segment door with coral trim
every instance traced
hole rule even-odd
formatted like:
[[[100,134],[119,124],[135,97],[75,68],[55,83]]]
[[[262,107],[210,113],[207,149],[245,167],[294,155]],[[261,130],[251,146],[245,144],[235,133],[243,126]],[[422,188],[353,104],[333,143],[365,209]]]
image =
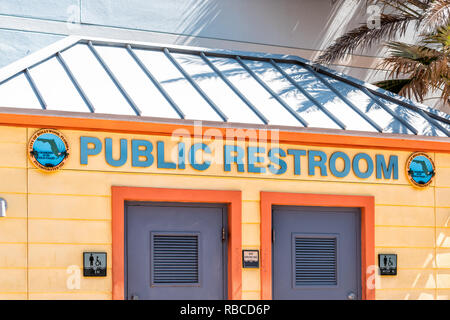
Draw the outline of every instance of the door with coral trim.
[[[292,206],[273,206],[273,299],[345,299],[357,300],[361,298],[360,229],[359,208],[308,207]]]
[[[226,229],[227,225],[227,211],[226,206],[217,204],[183,204],[134,202],[126,205],[126,291],[128,299],[140,299],[144,300],[155,299],[185,300],[202,299],[225,299],[227,295],[226,279],[227,253]]]

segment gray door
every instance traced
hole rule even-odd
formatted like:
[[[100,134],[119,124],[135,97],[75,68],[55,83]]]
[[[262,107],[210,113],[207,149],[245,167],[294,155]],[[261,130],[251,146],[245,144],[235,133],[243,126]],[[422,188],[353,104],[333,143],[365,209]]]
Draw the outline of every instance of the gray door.
[[[275,206],[273,210],[273,299],[328,299],[357,299],[361,298],[360,247],[360,223],[359,210],[351,208],[327,208],[305,207]]]
[[[183,299],[224,299],[226,295],[226,242],[222,239],[226,229],[226,210],[225,206],[205,205],[191,205],[136,203],[128,203],[126,209],[126,293],[128,299],[168,299],[172,300]]]

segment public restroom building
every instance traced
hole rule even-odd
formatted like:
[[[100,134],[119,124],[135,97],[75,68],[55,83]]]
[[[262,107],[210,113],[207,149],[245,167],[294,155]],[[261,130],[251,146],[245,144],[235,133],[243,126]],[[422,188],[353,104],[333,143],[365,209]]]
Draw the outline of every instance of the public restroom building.
[[[68,37],[0,70],[0,197],[5,202],[0,219],[0,299],[406,299],[450,299],[450,116],[295,56],[87,38]]]

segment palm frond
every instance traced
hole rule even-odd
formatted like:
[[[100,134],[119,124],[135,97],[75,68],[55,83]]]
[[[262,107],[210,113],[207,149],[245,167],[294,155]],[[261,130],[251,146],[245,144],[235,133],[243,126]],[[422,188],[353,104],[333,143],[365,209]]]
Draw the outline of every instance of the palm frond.
[[[398,94],[403,90],[405,86],[409,84],[411,80],[409,79],[388,79],[386,80],[385,80],[373,83],[376,86],[388,91]]]
[[[386,44],[390,49],[390,56],[385,58],[379,66],[389,70],[388,77],[393,79],[406,78],[410,81],[404,81],[402,89],[397,88],[396,93],[416,100],[422,102],[425,97],[430,91],[434,91],[440,89],[445,88],[449,82],[450,76],[449,59],[447,55],[441,51],[424,45],[412,45],[400,42],[393,42]]]
[[[348,32],[340,37],[319,56],[316,63],[323,64],[329,64],[345,57],[346,55],[351,54],[357,49],[361,49],[363,50],[369,48],[376,43],[378,43],[382,40],[392,40],[397,36],[401,36],[405,34],[410,23],[417,21],[417,17],[410,15],[382,14],[380,18],[380,28],[375,28],[371,29],[365,24]]]
[[[397,12],[417,16],[418,18],[422,17],[424,11],[428,9],[430,4],[434,0],[377,0],[373,0],[370,2],[377,5],[381,5],[383,11],[387,9],[392,9]]]
[[[436,28],[437,29],[433,32],[429,33],[422,36],[423,37],[422,42],[427,45],[430,45],[434,47],[437,47],[446,51],[447,48],[450,47],[450,23],[445,26]]]
[[[450,0],[368,0],[368,4],[375,4],[381,8],[380,27],[372,29],[367,25],[363,24],[341,36],[323,52],[316,62],[323,64],[330,64],[358,50],[363,51],[384,40],[390,54],[377,66],[389,71],[386,80],[374,83],[378,86],[390,91],[421,102],[430,94],[440,93],[440,104],[450,109]],[[404,36],[408,28],[413,26],[416,28],[417,36],[416,44],[408,44],[401,42],[394,42],[396,38]]]
[[[424,27],[428,30],[436,29],[437,28],[448,25],[450,21],[450,0],[434,0],[429,7],[425,12],[423,21]]]

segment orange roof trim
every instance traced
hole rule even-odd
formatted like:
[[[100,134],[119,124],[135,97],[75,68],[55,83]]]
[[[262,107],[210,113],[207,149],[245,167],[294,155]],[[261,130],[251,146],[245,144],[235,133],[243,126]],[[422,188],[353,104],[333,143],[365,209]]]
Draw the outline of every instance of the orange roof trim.
[[[138,134],[170,136],[176,130],[187,130],[191,136],[197,136],[200,130],[192,124],[176,124],[109,119],[68,117],[21,114],[0,113],[0,125],[39,128],[48,128],[72,130],[93,131],[99,131],[123,133],[134,133]],[[383,149],[450,153],[450,141],[448,138],[408,137],[401,135],[397,138],[392,135],[388,137],[372,136],[367,135],[323,133],[311,132],[302,132],[284,131],[279,128],[279,139],[280,143],[299,145],[334,146],[338,147]],[[201,134],[205,133],[207,130],[214,129],[218,130],[226,136],[227,127],[221,126],[201,126]],[[269,130],[273,129],[269,127],[257,129]],[[227,128],[233,128],[230,123]],[[246,139],[245,135],[241,138]]]

